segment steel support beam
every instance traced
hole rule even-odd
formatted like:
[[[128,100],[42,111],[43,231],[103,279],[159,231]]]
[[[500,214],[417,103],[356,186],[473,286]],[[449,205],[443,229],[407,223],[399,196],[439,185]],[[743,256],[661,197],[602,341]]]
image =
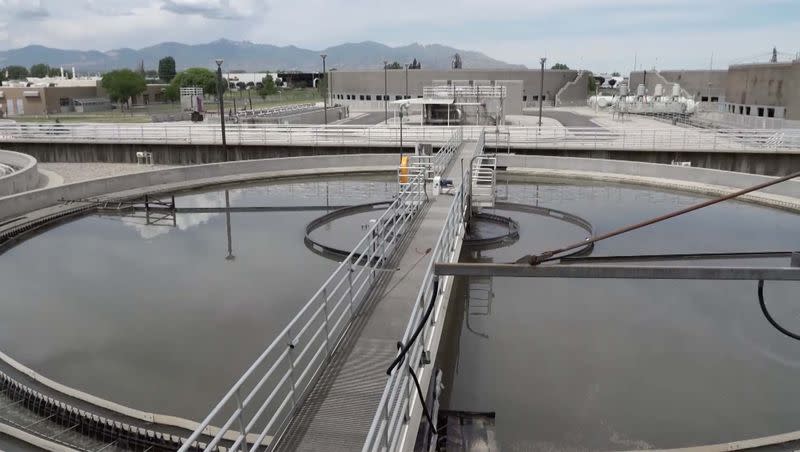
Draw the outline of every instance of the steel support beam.
[[[687,279],[704,280],[771,280],[800,281],[800,268],[794,267],[718,267],[696,266],[635,266],[603,265],[545,265],[535,266],[520,264],[452,263],[435,263],[435,275],[516,277],[543,278],[585,278],[608,279],[662,279],[683,280]]]

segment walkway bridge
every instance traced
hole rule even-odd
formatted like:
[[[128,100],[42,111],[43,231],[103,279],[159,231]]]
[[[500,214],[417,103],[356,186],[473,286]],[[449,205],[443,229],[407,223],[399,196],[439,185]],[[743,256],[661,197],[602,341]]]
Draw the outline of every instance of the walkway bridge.
[[[485,138],[464,142],[460,130],[455,130],[449,140],[434,155],[415,161],[415,171],[400,176],[401,188],[395,199],[312,298],[224,396],[180,450],[215,450],[225,436],[233,439],[227,450],[367,450],[413,446],[423,414],[429,415],[422,396],[427,392],[433,369],[431,358],[436,352],[453,279],[449,277],[434,279],[433,262],[457,262],[464,234],[464,215],[470,210],[471,162],[481,160]],[[430,190],[434,178],[452,181],[450,193],[437,194]],[[220,428],[210,441],[203,441],[204,433],[212,434],[212,425]],[[386,371],[395,359],[390,376]],[[478,168],[483,175],[487,168]]]

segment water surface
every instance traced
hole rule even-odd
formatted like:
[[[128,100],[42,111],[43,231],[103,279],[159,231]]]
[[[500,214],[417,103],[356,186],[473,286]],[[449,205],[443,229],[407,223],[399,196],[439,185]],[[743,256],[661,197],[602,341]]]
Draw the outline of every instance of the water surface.
[[[676,447],[731,441],[800,429],[800,343],[782,336],[763,319],[756,298],[756,283],[731,281],[663,281],[496,278],[492,280],[473,278],[461,282],[471,296],[462,295],[457,311],[463,318],[459,338],[451,345],[454,373],[447,407],[454,410],[496,412],[497,440],[502,450],[597,450]],[[597,244],[594,255],[617,254],[784,250],[800,250],[800,215],[732,201]],[[509,200],[565,210],[590,220],[599,233],[699,202],[703,197],[628,186],[518,183],[508,186]],[[497,210],[520,221],[522,240],[509,248],[473,254],[467,259],[510,262],[522,256],[582,240],[587,235],[579,228],[552,219]],[[799,332],[798,283],[767,283],[767,300],[776,316]],[[495,296],[486,297],[487,287]]]

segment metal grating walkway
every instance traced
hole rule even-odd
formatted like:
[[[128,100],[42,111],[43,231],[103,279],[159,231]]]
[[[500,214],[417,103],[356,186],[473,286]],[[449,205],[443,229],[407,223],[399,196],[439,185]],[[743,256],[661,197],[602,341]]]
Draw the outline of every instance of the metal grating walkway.
[[[361,451],[387,381],[386,369],[397,354],[397,341],[401,338],[431,255],[427,250],[435,245],[453,198],[444,194],[432,199],[427,211],[422,214],[417,226],[411,233],[399,259],[398,268],[378,290],[358,322],[352,328],[324,371],[276,447],[279,451]],[[475,142],[464,142],[459,149],[456,160],[464,159],[467,166],[475,147]],[[446,175],[458,187],[461,179],[460,163],[455,161]]]

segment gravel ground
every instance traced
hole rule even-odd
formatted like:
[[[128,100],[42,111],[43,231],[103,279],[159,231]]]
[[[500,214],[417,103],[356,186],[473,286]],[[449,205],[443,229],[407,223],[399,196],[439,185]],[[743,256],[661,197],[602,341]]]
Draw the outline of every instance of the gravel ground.
[[[124,175],[129,174],[149,171],[177,167],[173,165],[143,165],[120,163],[40,163],[37,165],[42,169],[56,173],[63,178],[65,184],[99,178]]]

